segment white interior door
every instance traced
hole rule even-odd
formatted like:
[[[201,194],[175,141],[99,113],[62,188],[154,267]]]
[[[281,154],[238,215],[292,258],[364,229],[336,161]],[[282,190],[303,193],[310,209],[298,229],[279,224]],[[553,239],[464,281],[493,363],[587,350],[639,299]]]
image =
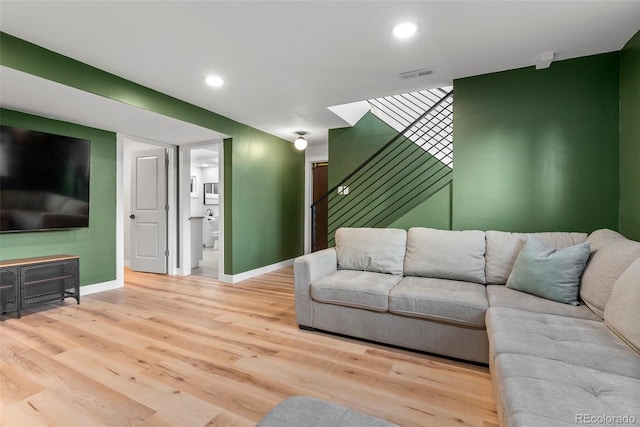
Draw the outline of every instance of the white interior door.
[[[167,154],[164,148],[154,149],[134,152],[131,159],[131,211],[130,216],[131,270],[167,274],[167,218],[168,214],[167,195]]]

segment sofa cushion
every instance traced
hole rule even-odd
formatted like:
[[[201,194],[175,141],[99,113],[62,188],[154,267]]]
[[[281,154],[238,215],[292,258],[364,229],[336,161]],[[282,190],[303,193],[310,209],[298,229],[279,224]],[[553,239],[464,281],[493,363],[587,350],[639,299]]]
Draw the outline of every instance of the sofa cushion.
[[[507,281],[506,287],[529,293],[555,301],[573,305],[580,305],[578,297],[581,277],[590,253],[590,243],[586,242],[558,250],[548,246],[534,237],[529,236],[514,265],[512,272]]]
[[[601,320],[585,305],[575,306],[557,302],[509,288],[503,285],[488,285],[486,288],[487,296],[490,307],[499,307],[512,308],[534,312],[552,314],[563,316],[592,320]]]
[[[439,230],[427,228],[412,228],[408,231],[407,240],[407,247],[404,265],[404,274],[408,276],[415,276],[468,281],[482,284],[486,283],[485,278],[485,237],[483,231],[457,231]]]
[[[399,275],[403,275],[403,264],[405,255],[407,232],[401,229],[349,228],[341,228],[336,231],[335,237],[338,265],[339,269],[387,273]]]
[[[596,422],[585,421],[585,417],[610,416],[620,416],[635,417],[636,423],[640,418],[640,379],[613,374],[573,364],[526,355],[514,354],[501,354],[495,360],[493,374],[499,387],[500,399],[502,404],[503,424],[510,427],[529,426],[565,426],[585,424],[608,425],[630,424],[622,421]]]
[[[391,291],[389,295],[389,312],[402,315],[429,319],[472,328],[485,328],[485,314],[488,307],[484,286],[476,283],[456,281],[452,280],[415,277],[404,277]]]
[[[588,367],[612,374],[623,375],[640,379],[640,356],[630,350],[628,346],[605,326],[600,320],[585,320],[553,315],[529,312],[513,309],[491,307],[486,314],[487,332],[490,339],[490,358],[492,359],[502,354],[521,354],[559,361],[580,366]]]
[[[340,270],[329,275],[314,281],[311,285],[311,295],[314,300],[320,302],[384,312],[388,310],[389,291],[403,278],[397,275],[349,270]]]
[[[640,258],[636,259],[617,280],[612,290],[610,298],[604,310],[604,316],[605,324],[633,348],[636,352],[640,353]]]
[[[486,279],[488,284],[505,284],[512,270],[516,259],[527,239],[528,233],[516,233],[497,231],[486,231]],[[530,233],[536,238],[547,245],[556,249],[560,249],[582,243],[587,239],[587,233],[561,232],[545,232],[541,233]]]
[[[583,274],[580,295],[583,301],[602,319],[604,318],[604,310],[615,282],[635,259],[640,258],[640,242],[630,240],[614,231],[606,229],[602,229],[593,232],[588,238],[591,244],[592,256]]]

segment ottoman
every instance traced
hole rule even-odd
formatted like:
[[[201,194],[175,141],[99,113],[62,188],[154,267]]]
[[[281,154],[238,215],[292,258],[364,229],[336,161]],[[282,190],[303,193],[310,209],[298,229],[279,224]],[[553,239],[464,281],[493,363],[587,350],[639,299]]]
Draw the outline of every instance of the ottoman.
[[[256,427],[380,427],[398,427],[398,426],[375,417],[358,412],[336,404],[313,398],[301,396],[295,396],[287,399],[276,406],[258,423]]]

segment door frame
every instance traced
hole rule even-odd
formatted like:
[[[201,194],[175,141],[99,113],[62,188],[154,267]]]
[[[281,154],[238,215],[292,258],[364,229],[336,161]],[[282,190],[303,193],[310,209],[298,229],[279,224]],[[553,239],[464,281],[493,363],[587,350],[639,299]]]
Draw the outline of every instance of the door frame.
[[[175,220],[177,213],[176,207],[177,193],[176,177],[177,149],[175,145],[164,143],[121,133],[117,133],[116,137],[117,145],[117,179],[116,186],[117,190],[116,209],[116,276],[118,281],[124,281],[124,273],[125,261],[124,257],[125,235],[128,231],[128,222],[125,222],[125,214],[128,218],[129,214],[124,212],[125,204],[125,187],[130,185],[130,178],[124,175],[124,164],[125,140],[128,140],[162,148],[167,148],[169,163],[167,174],[168,184],[168,227],[167,246],[169,253],[167,275],[177,275],[177,224]]]
[[[305,198],[304,196],[305,203],[304,222],[305,226],[304,239],[304,253],[306,254],[311,252],[311,214],[310,209],[313,202],[313,179],[312,168],[314,163],[327,162],[328,164],[328,155],[322,155],[320,156],[309,156],[305,158]]]
[[[180,239],[179,243],[180,247],[180,268],[177,269],[177,275],[186,276],[191,275],[191,243],[190,222],[189,218],[191,214],[190,202],[191,198],[189,189],[190,185],[191,150],[206,147],[217,144],[219,152],[219,204],[218,271],[218,281],[225,281],[224,266],[224,155],[224,148],[223,139],[217,139],[180,145],[178,148],[178,161],[180,173],[178,179],[178,184],[182,190],[180,200],[180,216],[179,225]]]

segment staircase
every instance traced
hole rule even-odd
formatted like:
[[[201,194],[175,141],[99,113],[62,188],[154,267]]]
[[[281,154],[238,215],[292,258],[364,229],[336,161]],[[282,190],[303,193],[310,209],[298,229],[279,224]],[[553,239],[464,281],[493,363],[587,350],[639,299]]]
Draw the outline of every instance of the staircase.
[[[453,87],[445,87],[427,90],[367,100],[371,107],[371,112],[398,132],[402,133],[427,110],[431,109],[444,96],[452,91]],[[417,133],[405,135],[412,141],[437,158],[450,166],[453,164],[453,158],[452,113],[451,116],[443,116],[437,129],[431,130],[424,134]],[[436,145],[429,142],[438,137],[437,132],[443,129],[450,130],[448,137]]]
[[[386,227],[452,182],[453,152],[453,91],[445,88],[369,100],[373,113],[400,132],[375,153],[321,197],[312,206],[312,250],[317,250],[315,236],[319,233],[328,233],[328,246],[335,245],[334,234],[339,227]],[[327,204],[329,209],[320,209]]]

